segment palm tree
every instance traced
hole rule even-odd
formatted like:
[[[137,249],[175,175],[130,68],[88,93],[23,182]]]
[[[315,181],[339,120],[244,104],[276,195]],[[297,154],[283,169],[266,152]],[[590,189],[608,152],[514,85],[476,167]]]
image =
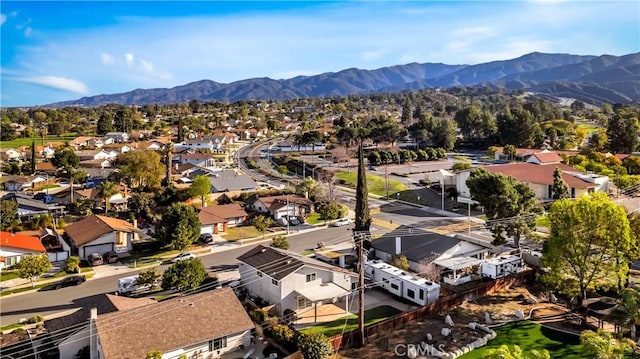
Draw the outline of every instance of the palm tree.
[[[612,319],[621,326],[630,330],[630,338],[635,341],[636,337],[636,325],[640,320],[640,285],[636,285],[632,287],[626,288],[622,291],[619,303],[614,309],[611,314]]]
[[[105,213],[107,213],[109,209],[110,203],[109,199],[114,195],[119,192],[117,187],[115,183],[110,181],[103,181],[98,187],[98,197],[105,199]]]
[[[524,353],[521,348],[517,345],[502,345],[498,348],[489,350],[484,357],[490,359],[550,359],[550,353],[546,350],[539,351],[537,350],[532,350],[527,354]]]

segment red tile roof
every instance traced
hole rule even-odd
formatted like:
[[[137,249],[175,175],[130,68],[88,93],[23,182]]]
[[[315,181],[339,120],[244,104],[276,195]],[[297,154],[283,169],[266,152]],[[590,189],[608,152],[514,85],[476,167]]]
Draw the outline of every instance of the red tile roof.
[[[6,232],[2,231],[4,232],[0,232],[0,247],[7,247],[42,253],[46,251],[39,238],[35,237],[29,236]]]
[[[539,162],[543,164],[550,163],[557,163],[561,162],[562,158],[555,152],[539,152],[541,153],[537,153],[533,154],[533,157],[537,158]]]
[[[233,204],[218,205],[202,208],[198,215],[200,220],[202,224],[209,224],[222,223],[231,218],[245,217],[248,215],[240,205],[236,203],[231,203]]]
[[[562,177],[569,188],[580,188],[584,189],[596,187],[594,183],[587,182],[580,179],[565,172],[579,172],[572,167],[562,164],[557,164],[539,165],[531,163],[510,163],[512,164],[494,165],[483,167],[488,171],[494,173],[500,173],[504,175],[513,177],[522,182],[536,184],[553,185],[553,174],[556,167],[563,171]]]

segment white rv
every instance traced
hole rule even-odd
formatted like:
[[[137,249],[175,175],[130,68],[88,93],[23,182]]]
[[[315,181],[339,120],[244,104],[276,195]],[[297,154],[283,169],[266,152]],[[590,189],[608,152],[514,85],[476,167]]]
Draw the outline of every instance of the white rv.
[[[378,286],[395,295],[413,302],[420,305],[426,305],[431,303],[437,301],[439,297],[440,285],[424,278],[414,276],[398,268],[379,260],[374,260],[365,263],[365,276]]]
[[[117,295],[126,295],[124,296],[135,294],[146,291],[150,290],[157,286],[158,283],[140,285],[136,284],[139,275],[130,276],[118,279],[117,290]]]
[[[481,268],[481,273],[483,277],[487,277],[495,279],[523,271],[525,267],[522,258],[517,255],[505,255],[490,259],[489,259],[482,263]]]

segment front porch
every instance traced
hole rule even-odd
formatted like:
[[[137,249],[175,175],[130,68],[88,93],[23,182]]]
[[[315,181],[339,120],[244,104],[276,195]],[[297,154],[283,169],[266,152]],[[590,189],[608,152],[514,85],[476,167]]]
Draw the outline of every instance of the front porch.
[[[451,285],[460,285],[469,282],[473,279],[473,274],[477,277],[478,269],[481,263],[479,259],[471,257],[453,257],[447,259],[435,261],[434,264],[441,268],[444,274],[442,279],[444,283]]]

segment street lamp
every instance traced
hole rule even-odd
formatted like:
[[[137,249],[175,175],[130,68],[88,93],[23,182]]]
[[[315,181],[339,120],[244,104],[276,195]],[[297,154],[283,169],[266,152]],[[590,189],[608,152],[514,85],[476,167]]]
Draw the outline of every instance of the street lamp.
[[[398,192],[396,194],[397,196],[398,201],[400,198],[400,193]]]
[[[420,204],[420,200],[421,198],[418,194],[417,199],[418,204]]]

